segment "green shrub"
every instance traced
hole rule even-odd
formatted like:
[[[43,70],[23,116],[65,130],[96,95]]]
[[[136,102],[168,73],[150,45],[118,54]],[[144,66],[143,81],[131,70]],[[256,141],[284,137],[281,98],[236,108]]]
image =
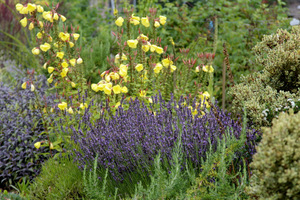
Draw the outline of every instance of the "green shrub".
[[[84,192],[83,193],[82,173],[77,167],[75,163],[71,159],[64,157],[60,157],[62,158],[48,160],[44,165],[41,173],[35,180],[32,185],[29,186],[27,197],[31,200],[35,200],[50,199],[48,200],[57,199],[82,199]]]
[[[272,128],[265,128],[263,137],[261,142],[257,148],[257,152],[254,156],[253,163],[249,164],[253,169],[253,175],[251,178],[251,185],[248,189],[250,194],[255,196],[259,199],[285,200],[287,199],[296,200],[300,199],[300,145],[300,111],[296,114],[281,113],[278,119],[274,119]]]
[[[300,87],[300,65],[299,61],[300,57],[300,28],[294,27],[291,33],[284,30],[279,29],[276,34],[265,36],[263,40],[255,46],[254,50],[256,55],[257,64],[266,67],[261,72],[255,73],[241,78],[241,83],[231,88],[230,94],[233,96],[233,107],[236,112],[242,112],[243,105],[245,105],[248,112],[248,117],[258,126],[271,126],[271,121],[278,113],[280,111],[287,106],[293,108],[295,113],[299,111]]]
[[[10,193],[5,190],[3,193],[0,193],[0,200],[24,200],[24,198],[23,198],[18,194],[14,193]]]

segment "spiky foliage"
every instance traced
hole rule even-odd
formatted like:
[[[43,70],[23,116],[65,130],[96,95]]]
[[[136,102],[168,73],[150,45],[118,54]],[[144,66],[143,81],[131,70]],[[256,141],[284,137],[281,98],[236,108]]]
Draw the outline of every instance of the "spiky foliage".
[[[300,145],[300,111],[296,114],[290,113],[291,114],[281,113],[278,119],[273,119],[273,127],[263,129],[263,135],[261,143],[257,146],[257,152],[254,156],[253,161],[250,166],[253,168],[253,175],[251,178],[251,185],[249,188],[249,193],[261,199],[266,199],[283,200],[287,199],[296,200],[300,199]]]

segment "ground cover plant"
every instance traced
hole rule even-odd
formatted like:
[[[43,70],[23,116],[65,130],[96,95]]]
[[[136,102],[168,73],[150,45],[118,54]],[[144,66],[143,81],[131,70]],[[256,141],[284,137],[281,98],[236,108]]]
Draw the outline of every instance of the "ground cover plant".
[[[0,80],[5,81],[0,87],[3,94],[0,99],[1,114],[0,141],[3,155],[0,192],[1,197],[32,199],[240,199],[263,198],[272,192],[261,189],[268,184],[260,173],[265,171],[252,162],[253,156],[259,159],[256,146],[264,136],[261,131],[262,125],[271,126],[271,120],[290,110],[291,116],[297,118],[299,109],[298,50],[299,29],[295,27],[291,31],[279,29],[271,35],[264,37],[251,54],[250,49],[261,37],[283,22],[285,15],[281,0],[274,5],[253,1],[213,1],[205,4],[201,1],[184,4],[180,1],[167,3],[150,0],[139,1],[135,10],[126,0],[117,5],[104,22],[96,17],[72,19],[74,15],[92,16],[96,11],[94,7],[87,8],[87,2],[80,1],[50,2],[41,4],[37,2],[15,3],[16,16],[28,37],[27,41],[7,36],[19,45],[16,51],[29,53],[32,58],[32,69],[28,68],[28,55],[4,64]],[[242,79],[242,83],[232,88],[235,116],[217,106],[220,92],[224,93],[222,101],[224,106],[225,88],[219,88],[220,75],[226,76],[226,71],[221,72],[221,66],[228,69],[230,85],[235,85],[241,72],[246,74],[253,70],[262,70]],[[287,181],[278,183],[279,187],[287,189],[289,193],[279,192],[277,198],[288,196],[297,198],[296,185],[292,188],[289,180],[297,180],[298,176],[293,174]],[[295,162],[283,163],[296,171]],[[64,9],[73,4],[77,4],[76,11]],[[246,95],[238,89],[242,86],[250,91]],[[270,98],[280,101],[274,109]],[[264,16],[259,21],[257,16],[262,13],[274,15]],[[235,68],[241,63],[245,64],[245,70]],[[242,34],[238,35],[236,23],[240,25]],[[182,38],[175,30],[187,32]],[[263,129],[265,134],[271,133],[273,129]],[[236,43],[245,53],[237,52]],[[295,146],[286,153],[294,154]],[[101,22],[101,31],[94,25]],[[262,92],[265,85],[270,94]],[[252,107],[254,97],[260,97]],[[201,17],[197,12],[198,8],[203,11]],[[5,55],[2,59],[15,59]],[[173,15],[180,10],[183,15]],[[283,130],[282,140],[287,139]],[[255,57],[259,65],[253,65]],[[14,155],[19,156],[17,165]],[[227,86],[224,78],[222,86]],[[79,26],[70,23],[79,22]],[[280,127],[291,127],[287,124]],[[24,147],[27,151],[19,151]]]

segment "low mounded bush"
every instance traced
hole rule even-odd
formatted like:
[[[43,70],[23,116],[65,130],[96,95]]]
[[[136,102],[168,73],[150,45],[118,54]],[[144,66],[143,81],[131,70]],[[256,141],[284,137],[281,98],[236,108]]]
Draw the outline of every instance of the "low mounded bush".
[[[204,158],[211,142],[212,148],[215,149],[219,138],[222,138],[224,133],[228,130],[229,134],[239,138],[242,128],[240,124],[230,118],[230,115],[217,108],[211,110],[204,114],[200,109],[200,104],[196,114],[184,102],[183,97],[178,103],[173,99],[167,103],[156,96],[149,108],[141,102],[137,100],[131,102],[127,111],[121,107],[108,119],[103,116],[94,124],[90,123],[90,115],[88,109],[77,126],[70,127],[73,132],[72,138],[78,147],[74,149],[74,159],[78,161],[82,170],[86,164],[90,169],[97,154],[99,170],[108,168],[110,173],[114,180],[118,182],[123,181],[131,175],[136,174],[138,170],[142,170],[142,174],[150,173],[150,169],[153,165],[155,156],[160,152],[163,163],[172,160],[172,151],[180,133],[182,142],[183,159],[190,162],[196,167],[201,167],[201,158]],[[236,153],[235,162],[241,161],[243,155],[249,162],[252,155],[256,152],[254,146],[260,134],[254,130],[247,129],[247,140],[242,152]],[[195,102],[192,106],[195,107]]]
[[[233,87],[230,92],[233,97],[233,108],[238,112],[242,113],[244,106],[247,110],[249,119],[257,126],[270,126],[273,118],[276,117],[283,108],[288,107],[294,109],[295,113],[299,111],[300,87],[300,41],[300,27],[294,27],[290,34],[287,30],[278,30],[276,34],[265,36],[262,41],[256,45],[254,49],[256,56],[257,64],[265,67],[263,71],[255,73],[241,79],[241,83]]]
[[[6,86],[2,83],[0,83],[0,181],[0,188],[6,188],[10,185],[14,185],[16,182],[20,182],[25,176],[27,180],[32,180],[40,171],[41,165],[47,157],[40,153],[49,153],[49,148],[43,147],[36,149],[34,146],[35,142],[45,140],[47,136],[43,135],[40,135],[44,130],[41,118],[41,113],[34,106],[37,100],[34,92],[30,91],[30,88],[25,90],[21,89],[21,85],[19,84],[15,87]],[[39,75],[36,79],[40,80],[35,82],[36,92],[41,98],[45,93],[46,85],[44,85],[46,79]]]
[[[300,111],[296,114],[290,113],[291,114],[281,113],[278,119],[273,119],[273,127],[263,129],[263,136],[261,141],[257,148],[257,152],[253,158],[253,163],[250,164],[253,170],[253,175],[251,178],[251,184],[249,188],[249,194],[255,196],[259,199],[285,200],[286,199],[296,200],[300,199],[300,145]]]

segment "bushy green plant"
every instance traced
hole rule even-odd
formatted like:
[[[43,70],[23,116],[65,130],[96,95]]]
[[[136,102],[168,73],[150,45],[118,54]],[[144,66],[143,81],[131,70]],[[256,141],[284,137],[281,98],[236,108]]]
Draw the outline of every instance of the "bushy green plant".
[[[11,193],[5,190],[2,194],[0,190],[0,199],[3,200],[24,200],[24,198],[22,198],[19,194],[13,193]]]
[[[263,129],[264,132],[261,143],[257,146],[257,152],[254,156],[253,161],[250,165],[253,170],[253,175],[251,178],[251,185],[248,189],[250,194],[261,199],[283,200],[287,199],[296,200],[300,199],[300,145],[300,112],[294,114],[291,112],[290,114],[286,113],[281,113],[278,119],[273,119],[273,127]]]
[[[294,27],[290,34],[285,30],[278,30],[276,34],[265,36],[263,40],[255,46],[254,50],[255,50],[257,60],[257,64],[266,67],[260,72],[254,73],[246,77],[242,77],[241,83],[231,88],[230,94],[233,96],[233,107],[236,112],[241,112],[244,105],[248,111],[248,116],[255,125],[260,126],[266,125],[270,127],[272,118],[278,115],[278,112],[287,106],[293,108],[295,113],[299,111],[299,106],[300,92],[299,88],[300,80],[300,66],[299,62],[300,56],[300,42],[299,44],[300,31],[300,27]]]
[[[46,162],[42,168],[42,172],[29,187],[26,197],[32,200],[37,200],[50,199],[48,200],[57,199],[82,199],[84,196],[82,177],[82,172],[78,169],[76,165],[71,158],[65,157],[59,157],[56,159],[51,159]]]

